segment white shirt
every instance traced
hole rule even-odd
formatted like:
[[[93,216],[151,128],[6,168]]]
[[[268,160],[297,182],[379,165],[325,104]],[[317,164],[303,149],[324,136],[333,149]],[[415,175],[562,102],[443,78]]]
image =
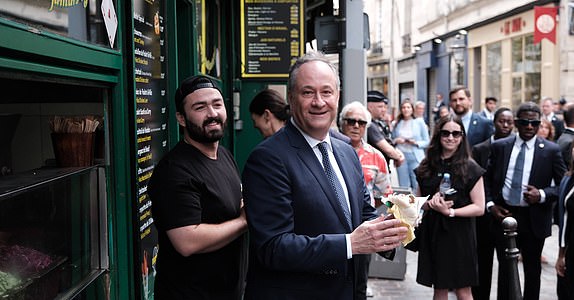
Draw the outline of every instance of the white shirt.
[[[488,120],[493,120],[494,116],[495,115],[491,112],[487,110],[489,109],[484,108],[483,111],[485,115]]]
[[[517,134],[512,150],[510,158],[502,191],[503,198],[504,198],[507,204],[510,204],[507,199],[509,199],[511,186],[516,160],[522,144],[524,141]],[[526,142],[525,157],[523,171],[522,184],[521,184],[523,193],[526,190],[526,185],[528,185],[532,166],[536,140],[536,137],[534,137]],[[530,205],[525,201],[524,201],[522,193],[520,195],[520,202],[519,206],[526,207]],[[543,191],[540,190],[541,198],[539,203],[543,203],[545,199],[545,195]]]
[[[544,116],[548,121],[552,122],[552,118],[553,119],[555,115],[554,112],[550,112],[548,115],[544,115]]]
[[[338,179],[343,189],[346,201],[347,206],[350,213],[351,211],[347,187],[344,178],[336,160],[334,156],[331,141],[330,135],[328,132],[324,140],[318,140],[310,136],[303,131],[295,122],[293,118],[291,118],[292,124],[298,129],[314,152],[317,158],[321,165],[323,165],[322,160],[322,155],[320,151],[317,146],[320,142],[326,142],[328,146],[328,152],[329,160]],[[352,254],[352,250],[350,237],[350,233],[345,235],[346,241],[346,247],[347,259],[351,259],[353,255]]]
[[[461,117],[461,120],[462,122],[466,133],[468,134],[469,127],[471,119],[472,113],[472,112],[470,109],[466,114]]]

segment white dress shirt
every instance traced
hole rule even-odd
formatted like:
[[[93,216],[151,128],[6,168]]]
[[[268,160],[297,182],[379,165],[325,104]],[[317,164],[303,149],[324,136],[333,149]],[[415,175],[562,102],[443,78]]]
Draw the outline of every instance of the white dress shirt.
[[[338,179],[343,189],[346,201],[347,206],[352,216],[347,187],[344,178],[336,160],[333,153],[333,150],[329,133],[328,132],[324,140],[318,140],[306,134],[294,121],[292,117],[291,119],[292,124],[298,129],[314,152],[321,165],[323,165],[322,160],[322,155],[320,151],[317,146],[320,142],[326,142],[328,145],[328,152],[329,160]],[[350,233],[346,234],[345,233],[347,254],[347,259],[351,259],[353,255],[352,254],[352,248],[351,244]]]
[[[523,171],[522,184],[522,192],[526,191],[526,187],[529,183],[529,179],[532,167],[533,160],[536,140],[536,136],[526,142],[517,135],[515,142],[513,146],[510,158],[502,191],[503,198],[504,198],[507,204],[510,204],[507,199],[509,199],[510,191],[516,160],[522,144],[524,142],[526,143],[525,156]],[[523,199],[523,196],[521,192],[520,202],[519,206],[526,207],[530,205]],[[541,197],[540,202],[543,203],[545,199],[545,194],[541,189],[540,192]]]

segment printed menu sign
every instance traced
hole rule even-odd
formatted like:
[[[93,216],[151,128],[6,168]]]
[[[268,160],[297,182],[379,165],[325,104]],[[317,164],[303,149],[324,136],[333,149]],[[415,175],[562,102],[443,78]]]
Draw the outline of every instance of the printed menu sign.
[[[165,36],[165,21],[164,17],[165,11],[164,1],[158,1],[134,0],[134,27],[133,37],[134,55],[134,74],[136,121],[136,134],[137,138],[136,151],[137,170],[136,175],[137,181],[136,200],[137,213],[139,224],[139,264],[141,272],[142,299],[153,299],[153,285],[155,273],[155,265],[158,249],[158,243],[157,234],[151,214],[151,200],[147,193],[147,185],[153,171],[154,167],[168,150],[168,132],[167,127],[168,119],[166,90],[167,86],[165,75],[167,64]]]
[[[264,78],[269,77],[286,78],[290,67],[298,57],[303,54],[304,40],[304,0],[241,0],[241,46],[242,76],[248,78]]]

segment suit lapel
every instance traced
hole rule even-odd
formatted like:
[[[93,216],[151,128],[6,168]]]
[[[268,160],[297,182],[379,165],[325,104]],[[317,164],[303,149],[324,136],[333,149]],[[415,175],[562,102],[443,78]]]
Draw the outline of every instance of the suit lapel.
[[[516,139],[516,136],[511,137],[508,142],[504,145],[503,150],[503,158],[504,156],[503,165],[503,170],[507,170],[504,172],[504,176],[502,179],[503,181],[506,176],[506,172],[508,171],[508,167],[512,150],[514,144]]]
[[[329,181],[322,166],[314,152],[298,129],[289,121],[288,121],[285,128],[291,144],[298,156],[302,160],[304,165],[307,167],[319,184],[327,199],[336,213],[343,226],[348,227],[344,213],[341,209],[334,190]],[[339,166],[341,166],[339,158],[337,156],[336,152],[334,152]],[[347,182],[347,178],[343,170],[344,168],[340,167],[341,170]]]
[[[544,140],[540,138],[536,137],[536,140],[534,146],[534,151],[532,165],[529,180],[529,184],[532,184],[532,180],[536,178],[535,175],[536,170],[537,170],[544,167],[544,164],[548,165],[550,162],[545,159],[544,150],[545,147]]]
[[[475,114],[473,113],[472,112],[468,126],[468,132],[466,133],[469,138],[472,134],[474,130],[473,129],[474,125],[473,127],[473,122],[475,122]]]
[[[353,226],[356,224],[360,216],[359,212],[361,211],[358,206],[359,202],[357,198],[359,195],[350,192],[350,188],[354,183],[356,179],[354,177],[352,172],[353,168],[349,167],[353,164],[350,161],[351,158],[346,155],[342,148],[342,146],[331,138],[332,143],[335,157],[345,181],[347,189],[351,211],[351,215]]]

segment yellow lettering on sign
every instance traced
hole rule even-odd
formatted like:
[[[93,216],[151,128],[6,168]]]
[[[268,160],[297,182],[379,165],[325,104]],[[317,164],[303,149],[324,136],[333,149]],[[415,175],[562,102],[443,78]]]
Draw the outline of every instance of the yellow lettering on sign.
[[[51,5],[49,9],[49,11],[52,11],[55,7],[68,8],[79,4],[83,2],[83,7],[86,8],[88,4],[89,0],[51,0]]]

